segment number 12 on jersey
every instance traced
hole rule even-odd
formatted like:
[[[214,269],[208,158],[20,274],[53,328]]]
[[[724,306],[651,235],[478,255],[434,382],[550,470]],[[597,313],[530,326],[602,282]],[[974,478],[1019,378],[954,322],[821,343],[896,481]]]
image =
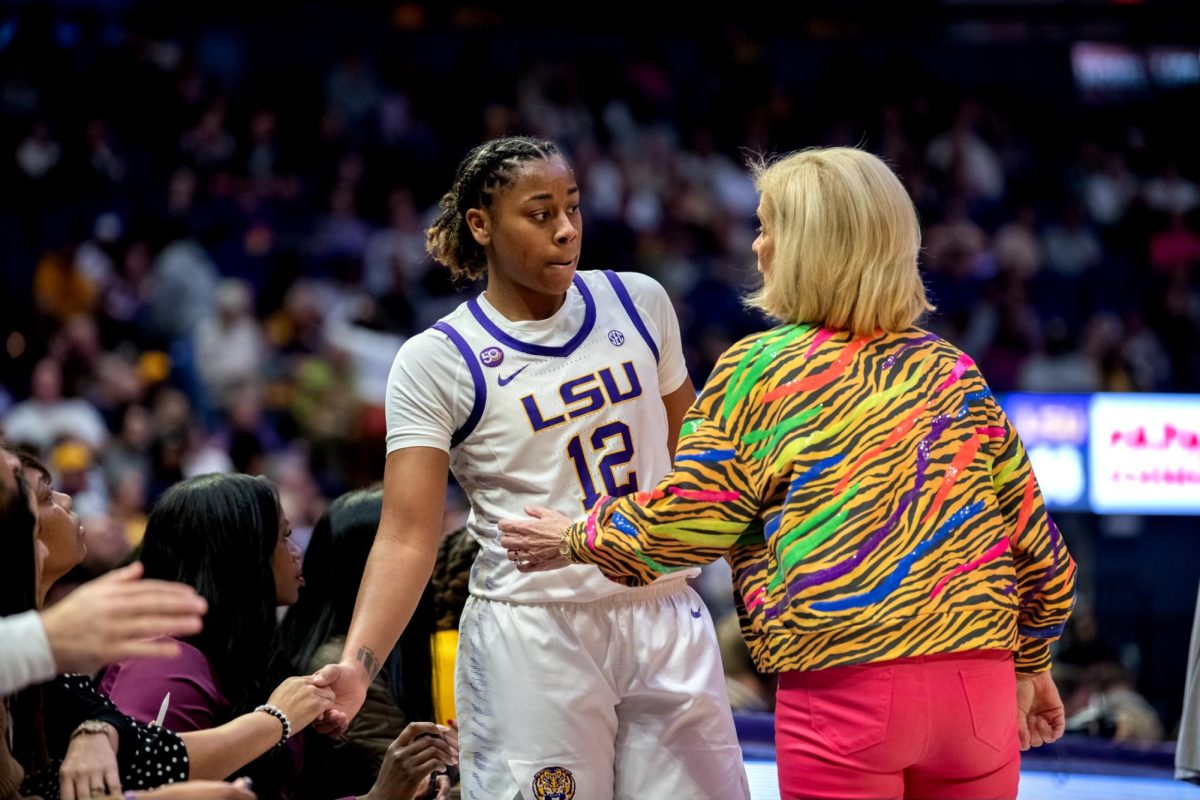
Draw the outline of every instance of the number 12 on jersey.
[[[614,469],[630,463],[635,453],[629,426],[622,422],[612,422],[600,426],[593,431],[590,437],[581,434],[572,438],[567,445],[567,454],[573,463],[583,494],[581,501],[585,511],[589,511],[600,497],[585,452],[584,441],[587,437],[593,455],[604,450],[610,439],[620,438],[620,447],[602,456],[596,467],[607,495],[617,497],[633,493],[638,490],[637,473],[631,470],[623,483],[618,484]]]

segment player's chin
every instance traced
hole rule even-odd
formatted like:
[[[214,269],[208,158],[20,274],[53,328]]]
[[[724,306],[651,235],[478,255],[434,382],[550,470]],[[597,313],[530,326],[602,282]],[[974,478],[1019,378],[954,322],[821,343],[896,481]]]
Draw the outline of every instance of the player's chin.
[[[543,270],[543,281],[548,289],[556,293],[565,292],[570,286],[576,272],[577,258],[567,263],[551,263]]]

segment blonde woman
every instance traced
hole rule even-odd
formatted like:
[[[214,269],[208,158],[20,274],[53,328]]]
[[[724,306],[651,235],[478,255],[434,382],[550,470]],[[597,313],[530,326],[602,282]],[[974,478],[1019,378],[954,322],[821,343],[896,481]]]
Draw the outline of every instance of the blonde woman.
[[[528,509],[537,519],[501,522],[502,544],[522,571],[554,569],[569,563],[593,564],[615,582],[640,586],[665,573],[725,557],[732,565],[743,634],[760,670],[781,673],[775,722],[780,783],[785,798],[1009,798],[1017,796],[1020,750],[1059,738],[1063,727],[1062,706],[1051,678],[1049,648],[1070,613],[1075,568],[1045,507],[1023,446],[970,357],[916,325],[931,310],[918,269],[919,227],[912,202],[894,174],[880,159],[854,148],[805,150],[756,167],[761,229],[753,246],[764,285],[750,300],[781,324],[746,338],[725,352],[685,421],[672,473],[651,490],[619,499],[603,497],[579,523],[540,508]]]

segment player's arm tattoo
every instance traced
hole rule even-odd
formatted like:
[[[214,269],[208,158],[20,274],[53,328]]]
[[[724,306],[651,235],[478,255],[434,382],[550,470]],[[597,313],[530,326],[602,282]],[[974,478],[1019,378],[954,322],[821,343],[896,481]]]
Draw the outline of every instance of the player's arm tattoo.
[[[382,666],[375,654],[370,648],[364,646],[359,648],[356,659],[362,663],[368,674],[370,680],[374,680]]]

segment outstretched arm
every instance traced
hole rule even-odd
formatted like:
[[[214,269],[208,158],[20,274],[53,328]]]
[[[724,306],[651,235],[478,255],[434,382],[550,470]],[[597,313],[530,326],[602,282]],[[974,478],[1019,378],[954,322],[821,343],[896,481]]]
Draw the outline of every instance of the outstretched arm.
[[[327,733],[344,728],[361,707],[368,687],[401,634],[416,607],[433,568],[440,539],[449,460],[448,453],[433,447],[410,447],[394,451],[386,460],[383,505],[379,529],[362,579],[341,662],[322,668],[317,674],[320,684],[332,687],[336,695],[333,710],[339,713],[326,715],[315,727]]]
[[[736,447],[729,441],[720,424],[694,413],[684,425],[673,471],[652,490],[618,498],[601,498],[584,521],[572,524],[567,518],[543,508],[526,509],[535,519],[500,521],[501,542],[522,572],[558,568],[569,562],[560,555],[560,547],[569,552],[571,560],[596,565],[609,579],[628,585],[647,584],[661,575],[682,568],[710,563],[721,557],[744,536],[762,537],[756,525],[760,503],[750,477],[756,472],[743,462]]]
[[[275,716],[255,710],[242,715],[218,727],[179,734],[187,750],[190,767],[189,780],[224,779],[275,746],[281,740],[282,724]],[[333,702],[333,691],[317,686],[312,676],[286,678],[267,699],[267,703],[281,710],[289,720],[291,737],[297,735]]]

